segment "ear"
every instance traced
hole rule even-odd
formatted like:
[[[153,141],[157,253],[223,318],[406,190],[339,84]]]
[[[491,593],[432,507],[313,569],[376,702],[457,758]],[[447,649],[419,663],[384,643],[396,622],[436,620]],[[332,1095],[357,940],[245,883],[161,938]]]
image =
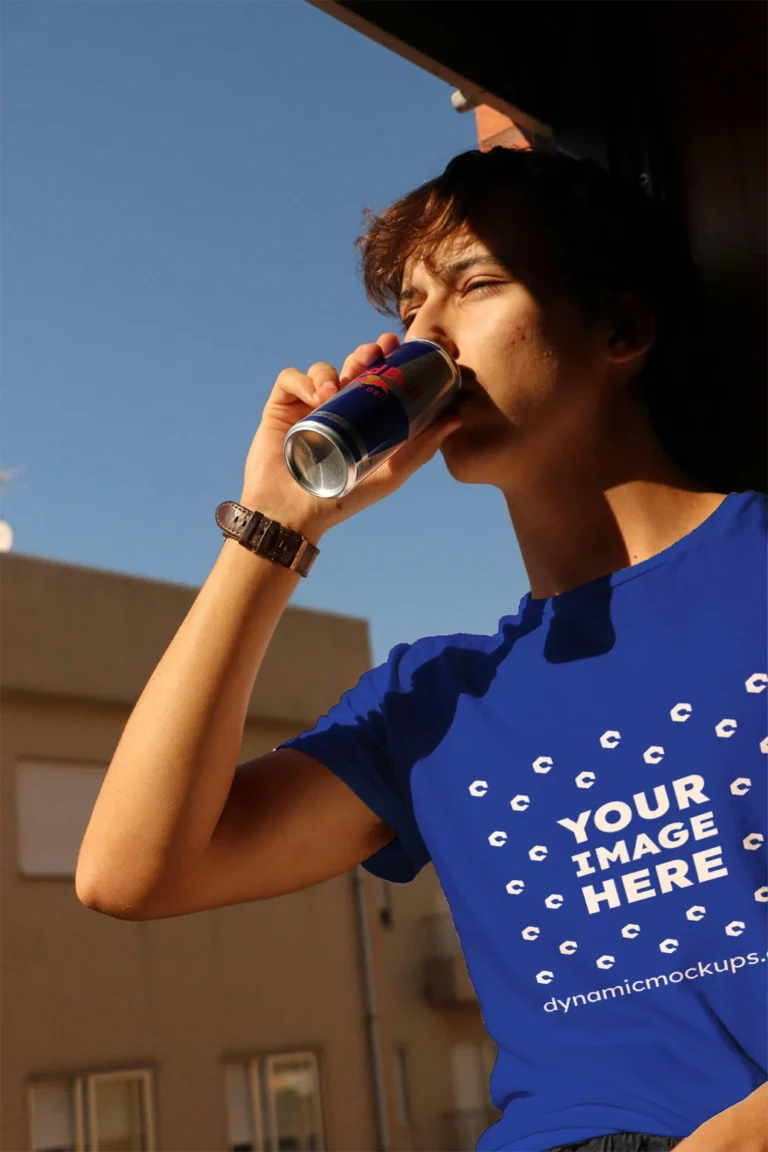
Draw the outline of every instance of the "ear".
[[[654,312],[649,303],[640,297],[629,293],[623,293],[605,318],[607,337],[607,352],[609,361],[618,364],[628,363],[646,353],[655,340],[656,328]]]

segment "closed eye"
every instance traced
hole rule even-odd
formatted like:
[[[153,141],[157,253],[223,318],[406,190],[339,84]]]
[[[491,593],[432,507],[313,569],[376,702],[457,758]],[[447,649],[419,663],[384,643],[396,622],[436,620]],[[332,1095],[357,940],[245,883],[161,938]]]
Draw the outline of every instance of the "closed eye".
[[[484,281],[474,282],[467,286],[464,293],[473,292],[479,289],[498,289],[504,286],[505,281],[492,281]]]
[[[505,286],[506,281],[496,280],[490,280],[488,281],[477,281],[470,284],[463,290],[463,295],[480,290],[485,290],[490,293]],[[418,309],[414,309],[404,315],[401,319],[401,324],[404,331],[407,331],[415,318]]]

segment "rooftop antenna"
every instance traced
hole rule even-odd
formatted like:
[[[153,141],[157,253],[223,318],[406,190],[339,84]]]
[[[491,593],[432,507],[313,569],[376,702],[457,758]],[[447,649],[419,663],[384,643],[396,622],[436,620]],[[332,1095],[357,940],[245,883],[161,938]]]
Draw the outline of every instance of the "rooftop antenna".
[[[11,526],[4,520],[0,518],[0,553],[10,552],[13,542],[13,532]],[[11,468],[13,469],[0,469],[0,496],[4,496],[8,491],[11,485],[11,481],[19,474],[19,469]]]

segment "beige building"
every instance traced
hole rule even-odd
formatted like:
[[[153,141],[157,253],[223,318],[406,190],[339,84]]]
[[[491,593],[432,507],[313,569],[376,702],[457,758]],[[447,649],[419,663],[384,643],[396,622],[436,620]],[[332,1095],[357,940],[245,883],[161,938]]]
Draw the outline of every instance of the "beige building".
[[[147,923],[114,919],[85,908],[75,896],[74,875],[79,846],[103,777],[132,706],[195,598],[197,589],[7,553],[0,558],[2,605],[2,828],[0,877],[2,906],[1,1152],[248,1152],[258,1150],[470,1150],[482,1130],[496,1118],[486,1087],[493,1054],[438,881],[430,864],[410,885],[389,885],[360,869],[292,896]],[[370,665],[368,630],[363,620],[290,607],[277,631],[250,701],[240,760],[258,755],[313,724]]]

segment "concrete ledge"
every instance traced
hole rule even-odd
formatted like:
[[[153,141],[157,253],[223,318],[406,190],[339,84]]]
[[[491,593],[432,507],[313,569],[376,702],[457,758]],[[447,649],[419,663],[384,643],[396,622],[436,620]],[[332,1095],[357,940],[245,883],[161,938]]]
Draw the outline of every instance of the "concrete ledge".
[[[199,588],[56,562],[22,554],[7,553],[0,556],[0,686],[7,692],[75,698],[131,706],[137,699],[196,598]],[[308,726],[325,713],[371,664],[368,621],[289,606],[276,631],[252,694],[247,718]]]

